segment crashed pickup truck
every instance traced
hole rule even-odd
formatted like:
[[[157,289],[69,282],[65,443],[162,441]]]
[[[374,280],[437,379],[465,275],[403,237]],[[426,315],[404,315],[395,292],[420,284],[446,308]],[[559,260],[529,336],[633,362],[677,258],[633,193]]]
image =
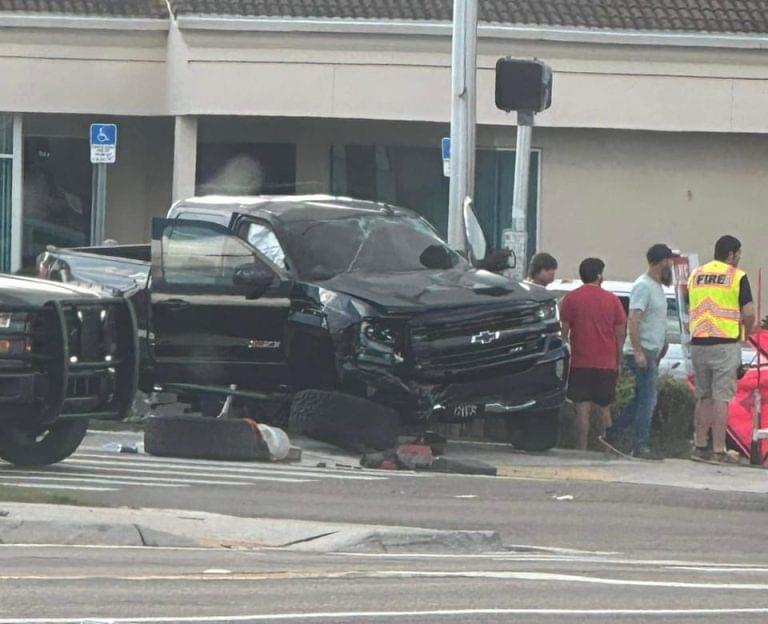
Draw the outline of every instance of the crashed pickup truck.
[[[378,203],[326,196],[241,197],[207,196],[176,202],[165,218],[152,220],[152,244],[48,251],[38,259],[42,278],[99,285],[134,302],[142,341],[141,388],[159,387],[178,392],[230,395],[285,404],[298,392],[317,392],[314,401],[301,401],[304,410],[317,410],[322,402],[333,401],[333,411],[344,410],[344,396],[362,424],[368,416],[360,407],[360,398],[395,411],[404,426],[466,421],[492,414],[507,416],[520,448],[544,450],[557,444],[558,410],[564,400],[569,354],[561,336],[555,297],[550,292],[476,268],[446,245],[429,223],[410,210]],[[302,414],[303,425],[318,414]]]
[[[133,308],[121,298],[111,298],[98,291],[28,278],[0,275],[0,458],[18,465],[43,465],[57,462],[73,454],[85,435],[90,418],[123,419],[131,407],[138,380],[138,345]]]

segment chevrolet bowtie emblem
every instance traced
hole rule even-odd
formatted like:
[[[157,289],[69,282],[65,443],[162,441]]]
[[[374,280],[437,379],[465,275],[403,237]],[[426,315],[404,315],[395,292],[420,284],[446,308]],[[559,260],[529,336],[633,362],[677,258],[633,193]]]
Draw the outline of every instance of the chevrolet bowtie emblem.
[[[479,333],[472,336],[470,340],[471,344],[480,344],[484,345],[492,343],[500,338],[501,332],[499,331],[491,332],[493,331],[484,331]]]

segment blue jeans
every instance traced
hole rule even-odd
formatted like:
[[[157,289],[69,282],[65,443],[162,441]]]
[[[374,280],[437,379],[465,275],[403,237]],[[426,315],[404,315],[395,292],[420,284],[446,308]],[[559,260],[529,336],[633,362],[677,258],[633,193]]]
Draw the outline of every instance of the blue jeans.
[[[649,447],[651,424],[658,397],[658,364],[659,352],[645,350],[647,365],[644,369],[636,366],[633,358],[630,367],[635,377],[635,392],[632,400],[620,413],[609,432],[611,439],[618,440],[625,431],[631,426],[633,427],[632,447],[634,451]]]

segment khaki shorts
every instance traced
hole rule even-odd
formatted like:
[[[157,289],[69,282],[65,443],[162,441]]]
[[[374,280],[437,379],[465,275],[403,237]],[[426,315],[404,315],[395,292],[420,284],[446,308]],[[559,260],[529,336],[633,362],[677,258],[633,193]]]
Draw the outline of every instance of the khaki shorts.
[[[725,344],[705,345],[691,345],[691,357],[695,375],[696,397],[702,399],[712,399],[723,402],[728,402],[735,396],[737,385],[737,375],[738,369],[741,364],[741,345],[737,343],[729,343]]]

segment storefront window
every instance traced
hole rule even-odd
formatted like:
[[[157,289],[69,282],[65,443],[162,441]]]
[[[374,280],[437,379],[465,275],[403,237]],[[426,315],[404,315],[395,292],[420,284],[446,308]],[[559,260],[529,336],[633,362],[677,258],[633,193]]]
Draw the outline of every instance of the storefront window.
[[[8,272],[11,267],[11,229],[12,207],[12,178],[13,156],[13,115],[5,113],[0,113],[0,272]]]
[[[392,203],[412,209],[429,220],[443,236],[447,236],[449,181],[443,174],[440,148],[360,145],[356,146],[334,146],[332,152],[332,190],[333,194]],[[475,212],[492,247],[501,246],[503,230],[511,227],[514,181],[515,152],[510,150],[478,150],[476,164]],[[533,151],[531,157],[528,211],[528,253],[535,254],[537,239],[539,152]]]
[[[294,194],[296,185],[296,149],[294,144],[272,143],[216,143],[200,142],[197,150],[196,195],[267,195]]]
[[[22,263],[24,267],[33,266],[36,258],[48,245],[75,247],[90,244],[90,230],[91,166],[89,158],[89,145],[87,139],[52,137],[25,137],[24,141],[23,222]]]

